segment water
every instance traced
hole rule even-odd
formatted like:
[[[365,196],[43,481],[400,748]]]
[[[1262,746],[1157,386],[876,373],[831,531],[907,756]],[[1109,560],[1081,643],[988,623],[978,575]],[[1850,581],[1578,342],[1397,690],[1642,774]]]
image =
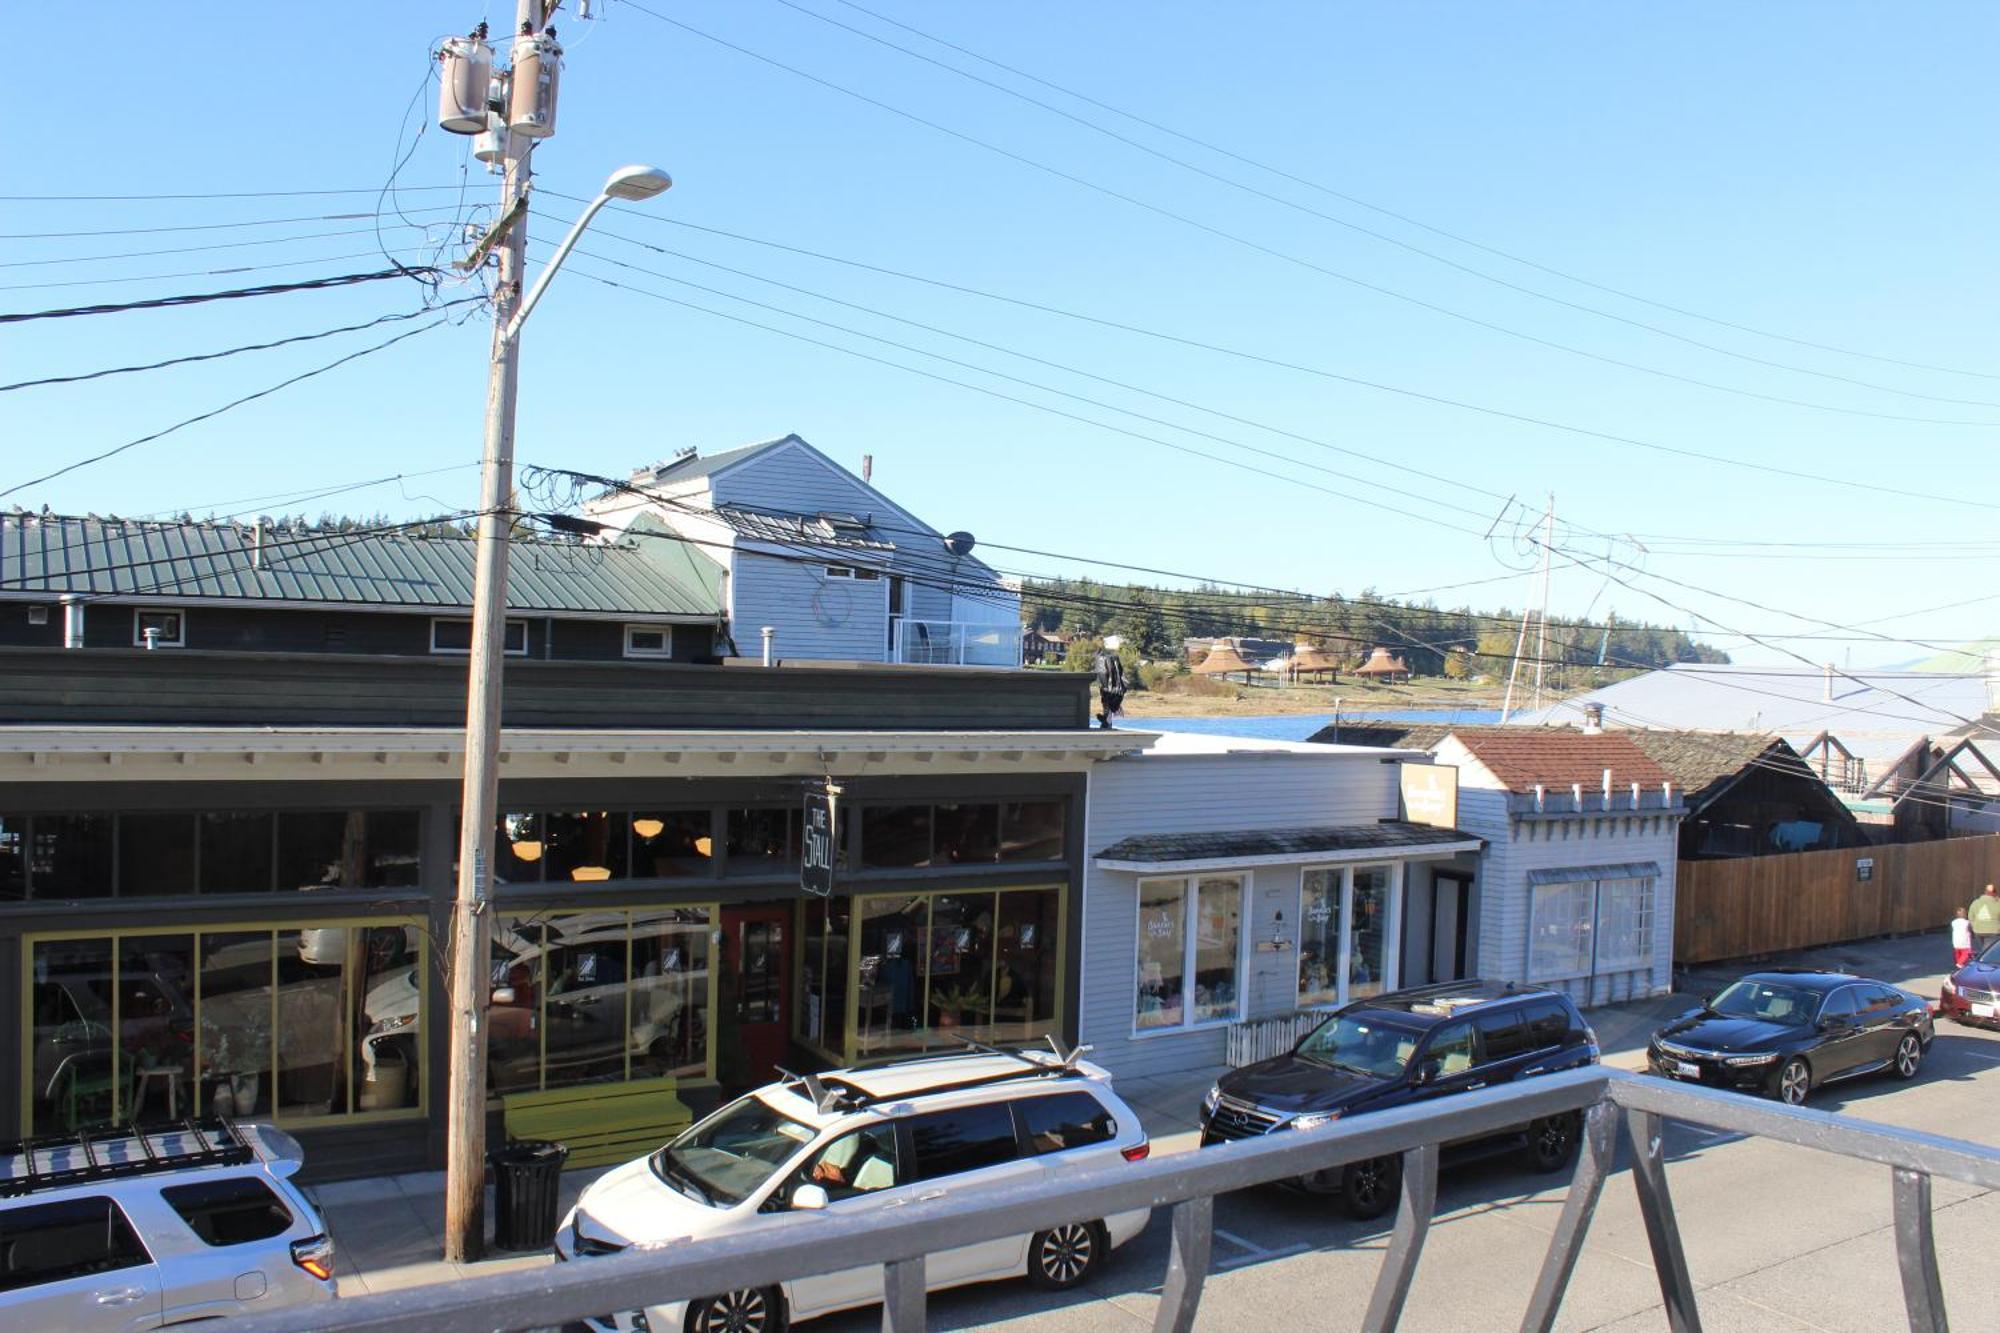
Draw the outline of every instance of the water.
[[[1304,741],[1334,721],[1333,713],[1265,716],[1212,716],[1128,717],[1119,724],[1129,729],[1169,731],[1295,741]],[[1392,722],[1488,725],[1499,722],[1500,710],[1487,708],[1456,708],[1346,712],[1340,715],[1342,721],[1359,725],[1376,722]]]

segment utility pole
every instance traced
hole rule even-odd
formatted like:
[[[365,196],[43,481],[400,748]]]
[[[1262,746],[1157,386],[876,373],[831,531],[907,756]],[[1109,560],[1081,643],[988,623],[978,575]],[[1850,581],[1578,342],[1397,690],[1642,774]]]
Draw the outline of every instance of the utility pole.
[[[449,926],[450,993],[444,1258],[457,1264],[481,1258],[484,1247],[485,1122],[487,1095],[488,911],[491,847],[497,820],[499,751],[519,354],[515,313],[522,297],[533,138],[501,125],[498,132],[506,142],[499,227],[507,229],[499,241],[477,532],[465,750],[456,890]],[[517,0],[516,40],[538,36],[545,20],[542,0]]]
[[[1544,534],[1542,545],[1542,570],[1537,649],[1533,694],[1533,708],[1539,712],[1542,705],[1544,670],[1547,659],[1548,621],[1548,608],[1550,593],[1551,561],[1555,507],[1554,495],[1550,493],[1546,512]]]

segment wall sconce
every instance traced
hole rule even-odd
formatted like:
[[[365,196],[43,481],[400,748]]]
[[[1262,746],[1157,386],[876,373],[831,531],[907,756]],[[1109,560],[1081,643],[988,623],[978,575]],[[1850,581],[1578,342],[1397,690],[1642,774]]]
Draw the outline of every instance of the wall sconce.
[[[1286,926],[1284,914],[1281,908],[1275,915],[1275,922],[1272,934],[1267,946],[1270,951],[1277,952],[1288,950],[1293,947],[1293,942]]]
[[[639,837],[649,840],[658,836],[664,829],[664,822],[658,818],[648,817],[642,817],[634,820],[632,826],[633,830]]]

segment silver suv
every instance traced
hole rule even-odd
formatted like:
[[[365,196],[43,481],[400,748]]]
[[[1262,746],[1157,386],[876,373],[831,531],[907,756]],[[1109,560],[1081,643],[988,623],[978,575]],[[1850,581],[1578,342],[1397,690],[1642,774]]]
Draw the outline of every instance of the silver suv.
[[[67,1333],[137,1329],[321,1303],[333,1299],[333,1247],[315,1210],[291,1181],[304,1158],[294,1138],[266,1125],[212,1120],[165,1129],[104,1131],[0,1145],[0,1328],[62,1329]]]

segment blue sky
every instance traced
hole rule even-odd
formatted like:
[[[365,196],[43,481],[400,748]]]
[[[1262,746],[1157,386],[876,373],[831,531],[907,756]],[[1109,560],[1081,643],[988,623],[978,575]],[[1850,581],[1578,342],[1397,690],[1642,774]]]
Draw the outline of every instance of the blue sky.
[[[1520,518],[1554,491],[1562,529],[1554,606],[1695,625],[1744,660],[1789,660],[1716,628],[1757,630],[1818,661],[1895,662],[1927,651],[1855,637],[1871,631],[1950,645],[1992,631],[2000,600],[1913,615],[1989,592],[1999,413],[1990,75],[2000,18],[1990,5],[1206,4],[974,5],[865,0],[866,8],[1408,219],[1658,304],[1880,360],[1760,336],[1581,285],[1121,120],[828,0],[645,0],[657,12],[1051,168],[1043,171],[875,108],[608,0],[598,21],[557,18],[569,51],[558,134],[537,153],[543,190],[588,196],[616,164],[652,160],[678,182],[639,216],[607,214],[528,327],[519,457],[609,474],[673,454],[797,432],[850,466],[872,453],[878,485],[936,524],[1005,543],[1319,592],[1399,591],[1500,579],[1436,598],[1517,607],[1532,589]],[[372,220],[376,191],[432,106],[425,51],[488,10],[408,2],[340,14],[341,29],[300,28],[298,7],[212,5],[192,24],[46,5],[13,16],[21,61],[4,92],[15,125],[0,193],[49,195],[367,189],[336,198],[0,203],[0,310],[21,311],[377,268]],[[439,330],[5,501],[118,514],[286,508],[252,501],[398,473],[430,474],[299,506],[410,516],[474,504],[487,330],[478,319]],[[112,446],[425,322],[416,321],[202,365],[0,394],[0,487]],[[416,308],[418,291],[400,282],[199,307],[0,326],[0,381],[67,374],[306,333]],[[991,78],[1220,174],[1536,293],[1540,298],[1202,176],[800,13],[810,9]],[[744,234],[1406,390],[1403,395],[1114,330],[673,225]],[[594,282],[613,279],[1156,438],[1144,440]],[[466,142],[429,128],[399,175],[402,185],[458,185]],[[788,284],[1039,358],[1032,362],[755,280]],[[1034,382],[1034,388],[796,319],[803,314]],[[37,240],[23,235],[282,219],[283,225]],[[398,195],[417,223],[462,216],[456,189]],[[532,234],[545,257],[577,206],[544,192]],[[1806,475],[1777,475],[1603,439],[1607,434]],[[630,263],[794,313],[754,308],[609,263]],[[45,262],[250,240],[273,243],[187,254]],[[390,212],[383,237],[408,257],[425,239]],[[463,203],[492,201],[498,185],[472,164]],[[110,279],[285,262],[256,274]],[[1592,435],[1409,397],[1456,399]],[[1008,567],[1081,570],[1080,565],[995,555]]]

